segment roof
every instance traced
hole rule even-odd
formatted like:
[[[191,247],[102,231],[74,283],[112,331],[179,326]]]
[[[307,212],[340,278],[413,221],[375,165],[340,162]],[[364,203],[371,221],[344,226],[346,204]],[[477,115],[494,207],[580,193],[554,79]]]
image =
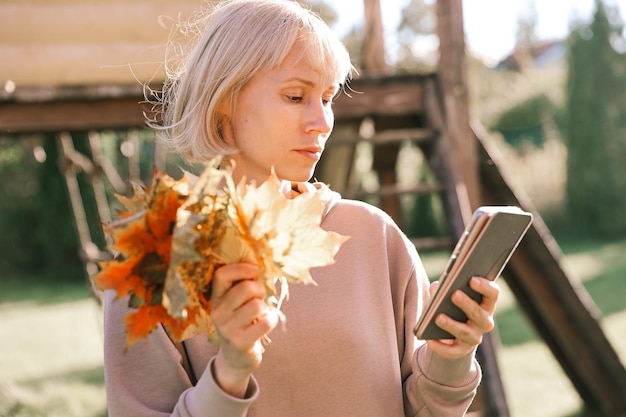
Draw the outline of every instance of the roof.
[[[566,53],[567,45],[565,40],[545,40],[527,44],[522,43],[517,45],[510,55],[506,57],[496,65],[496,69],[503,70],[513,70],[518,71],[528,64],[538,68],[543,68],[563,63]]]

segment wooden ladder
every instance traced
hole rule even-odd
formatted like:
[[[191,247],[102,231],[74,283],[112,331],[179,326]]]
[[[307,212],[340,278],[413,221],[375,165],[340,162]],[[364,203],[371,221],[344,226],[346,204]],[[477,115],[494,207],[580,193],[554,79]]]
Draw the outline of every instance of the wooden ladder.
[[[361,78],[353,81],[350,86],[355,92],[340,97],[335,104],[335,130],[316,172],[317,179],[327,183],[347,197],[370,198],[393,217],[405,232],[409,224],[399,202],[401,196],[437,195],[443,201],[448,235],[412,239],[418,249],[445,248],[450,250],[463,231],[470,210],[449,140],[442,93],[437,73],[432,75]],[[468,143],[478,146],[478,176],[480,184],[480,205],[517,205],[535,214],[534,224],[503,272],[503,276],[520,305],[552,352],[588,407],[601,411],[607,416],[622,416],[626,411],[626,371],[599,325],[597,309],[583,287],[562,268],[560,250],[541,217],[521,190],[514,190],[504,174],[504,162],[497,151],[485,140],[486,134],[478,124],[471,129],[474,136]],[[495,333],[486,335],[478,351],[484,374],[484,380],[472,409],[483,416],[509,416],[509,411],[497,361]],[[398,156],[401,145],[410,143],[419,148],[437,179],[436,183],[405,187],[397,183]],[[373,168],[380,184],[376,190],[363,190],[354,179],[357,152],[359,144],[367,144],[373,151]]]

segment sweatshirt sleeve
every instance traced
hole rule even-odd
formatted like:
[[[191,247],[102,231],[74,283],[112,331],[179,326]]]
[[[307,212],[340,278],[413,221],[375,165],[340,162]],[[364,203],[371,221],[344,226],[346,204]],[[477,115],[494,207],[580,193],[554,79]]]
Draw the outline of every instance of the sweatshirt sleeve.
[[[403,338],[405,344],[401,367],[403,372],[405,400],[405,414],[412,417],[449,416],[463,416],[471,404],[481,379],[481,371],[473,352],[465,357],[454,360],[445,359],[432,352],[424,341],[420,341],[414,336],[413,329],[424,307],[429,296],[429,280],[418,255],[415,252],[412,272],[404,293]]]
[[[245,417],[248,409],[258,396],[258,388],[256,380],[252,379],[246,398],[240,399],[228,395],[218,386],[211,371],[212,359],[200,376],[196,386],[192,385],[181,363],[181,355],[161,327],[152,332],[146,341],[141,341],[125,351],[126,335],[123,317],[131,311],[126,305],[127,299],[115,299],[113,293],[108,291],[105,295],[104,346],[104,359],[108,412],[110,417],[158,417],[162,416],[185,417],[207,416],[212,417]]]

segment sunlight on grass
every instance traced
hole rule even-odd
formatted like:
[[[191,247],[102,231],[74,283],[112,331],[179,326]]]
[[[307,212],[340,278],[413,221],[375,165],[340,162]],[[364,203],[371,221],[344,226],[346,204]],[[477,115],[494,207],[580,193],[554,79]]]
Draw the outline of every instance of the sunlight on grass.
[[[0,304],[0,375],[0,415],[13,417],[42,416],[106,416],[106,411],[102,361],[102,326],[99,308],[94,300],[86,298],[79,300],[47,305],[25,302]]]
[[[519,308],[514,295],[503,278],[498,279],[502,291],[496,311],[496,319],[501,346],[498,351],[498,360],[511,417],[539,416],[544,417],[589,417],[598,415],[583,410],[583,404],[576,390],[545,343],[538,336],[532,325]],[[602,313],[601,326],[606,336],[622,363],[626,363],[626,281],[623,277],[626,266],[626,241],[612,243],[582,242],[566,245],[563,263],[568,271],[572,271],[572,279],[581,281]],[[422,254],[427,272],[431,279],[436,279],[447,261],[446,252]]]
[[[571,271],[572,275],[577,277],[583,281],[593,278],[603,274],[607,271],[616,270],[624,271],[626,268],[626,257],[623,256],[626,250],[626,241],[619,241],[617,242],[606,243],[584,242],[576,245],[570,244],[563,250],[568,252],[564,264],[568,271]]]
[[[0,387],[0,415],[8,417],[22,417],[33,416],[62,417],[78,416],[85,417],[106,417],[105,395],[103,386],[89,385],[81,381],[72,382],[60,379],[50,379],[35,385],[18,383],[3,383]],[[44,409],[46,414],[41,414]]]
[[[583,404],[577,392],[546,345],[538,339],[530,342],[508,346],[501,346],[498,352],[498,360],[510,411],[512,417],[540,416],[545,417],[563,417],[572,415],[585,416],[589,414],[580,414]],[[601,324],[606,335],[620,359],[622,363],[626,364],[626,310],[619,313],[606,317]]]
[[[618,355],[622,364],[626,365],[626,310],[622,311],[622,312],[610,315],[602,320],[602,327],[609,341]]]
[[[99,309],[94,300],[84,299],[71,302],[35,307],[24,304],[13,306],[9,303],[0,307],[0,349],[3,353],[0,357],[0,367],[3,371],[3,376],[12,379],[26,379],[59,373],[71,369],[90,368],[102,364],[102,326]],[[23,355],[24,352],[29,352],[47,360],[33,360],[38,358]],[[19,344],[12,342],[19,339]]]
[[[81,283],[69,284],[29,283],[17,278],[0,281],[0,404],[0,417],[106,417],[106,400],[103,373],[102,340],[102,321],[100,308]],[[517,305],[514,295],[503,278],[498,278],[502,293],[498,303],[496,318],[501,345],[498,351],[498,360],[511,417],[539,416],[544,417],[590,417],[593,415],[581,411],[583,404],[576,391],[546,345],[538,337],[532,326]],[[565,263],[575,271],[603,313],[601,326],[622,362],[626,364],[626,280],[622,278],[626,267],[626,241],[608,244],[590,243],[565,247]],[[447,250],[421,253],[428,276],[437,280],[449,257]]]
[[[512,417],[540,416],[545,417],[561,417],[572,413],[581,407],[582,403],[576,391],[544,343],[537,341],[509,347],[504,347],[499,350],[499,358],[501,373]]]

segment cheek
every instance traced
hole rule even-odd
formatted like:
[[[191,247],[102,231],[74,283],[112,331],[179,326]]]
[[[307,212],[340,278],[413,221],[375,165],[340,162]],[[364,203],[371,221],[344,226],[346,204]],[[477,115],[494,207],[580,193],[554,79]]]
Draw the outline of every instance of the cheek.
[[[330,110],[326,118],[329,127],[329,131],[327,136],[326,134],[326,141],[334,129],[334,124],[335,120],[333,111],[331,110]]]
[[[326,112],[326,119],[328,123],[331,128],[331,130],[334,126],[335,119],[334,114],[332,107],[329,107],[327,111]]]

